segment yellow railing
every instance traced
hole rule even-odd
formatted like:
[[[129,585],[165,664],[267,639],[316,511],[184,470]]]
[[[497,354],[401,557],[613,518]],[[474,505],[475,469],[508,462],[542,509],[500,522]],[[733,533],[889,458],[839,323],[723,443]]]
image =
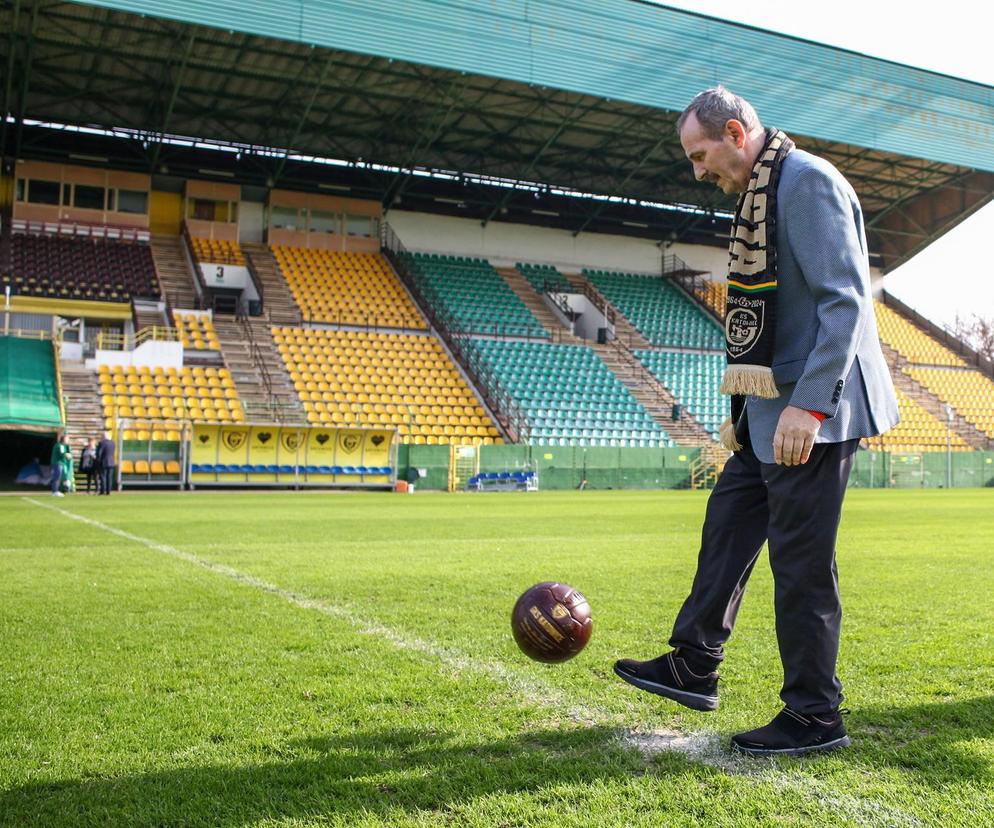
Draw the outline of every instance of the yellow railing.
[[[140,329],[137,333],[132,335],[120,333],[110,333],[102,331],[97,335],[95,342],[96,348],[100,350],[113,350],[124,351],[133,350],[148,341],[179,341],[179,336],[176,328],[163,326],[151,326]]]

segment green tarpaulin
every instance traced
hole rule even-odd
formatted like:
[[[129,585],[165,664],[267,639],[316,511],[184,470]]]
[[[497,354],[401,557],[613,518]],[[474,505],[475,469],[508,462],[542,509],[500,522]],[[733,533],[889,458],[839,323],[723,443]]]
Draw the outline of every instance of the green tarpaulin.
[[[55,358],[52,343],[47,341],[22,339],[13,337],[0,337],[0,428],[10,430],[53,431],[63,426],[58,397]]]

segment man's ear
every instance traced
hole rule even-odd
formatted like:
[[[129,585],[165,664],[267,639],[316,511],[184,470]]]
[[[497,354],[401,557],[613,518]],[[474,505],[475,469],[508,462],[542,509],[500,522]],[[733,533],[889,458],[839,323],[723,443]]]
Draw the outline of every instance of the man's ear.
[[[725,136],[730,137],[737,149],[741,149],[745,146],[747,135],[744,125],[738,119],[730,119],[726,122],[725,129]]]

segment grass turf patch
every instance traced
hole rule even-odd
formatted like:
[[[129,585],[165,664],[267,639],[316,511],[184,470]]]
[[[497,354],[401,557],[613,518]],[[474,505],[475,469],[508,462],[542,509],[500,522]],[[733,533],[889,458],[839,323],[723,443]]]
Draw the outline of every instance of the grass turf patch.
[[[852,750],[816,759],[742,763],[723,754],[727,735],[764,722],[777,711],[780,670],[773,633],[771,578],[757,566],[724,667],[721,710],[697,715],[622,685],[609,671],[617,656],[651,657],[664,650],[669,627],[693,576],[705,496],[678,492],[551,493],[486,496],[256,493],[164,494],[57,501],[57,507],[200,559],[202,566],[17,498],[0,500],[0,623],[7,657],[0,683],[0,824],[275,825],[741,825],[991,824],[994,820],[994,702],[992,698],[992,492],[849,492],[838,554],[846,613],[839,671],[851,706]],[[509,609],[523,588],[547,578],[567,581],[583,590],[594,606],[595,636],[582,656],[558,668],[532,664],[517,653],[509,634]],[[644,757],[619,737],[627,730],[703,733],[709,765],[679,752]]]

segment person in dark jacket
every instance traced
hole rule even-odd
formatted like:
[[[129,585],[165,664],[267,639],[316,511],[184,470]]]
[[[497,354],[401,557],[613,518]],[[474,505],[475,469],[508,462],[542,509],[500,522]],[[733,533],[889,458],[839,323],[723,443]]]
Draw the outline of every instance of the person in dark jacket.
[[[115,444],[111,437],[111,431],[104,431],[103,436],[96,449],[96,455],[99,472],[99,489],[98,494],[109,495],[113,486],[115,470],[117,465]]]
[[[86,474],[86,494],[98,491],[98,474],[97,459],[96,455],[97,451],[97,442],[96,438],[90,438],[81,452],[79,470]]]

